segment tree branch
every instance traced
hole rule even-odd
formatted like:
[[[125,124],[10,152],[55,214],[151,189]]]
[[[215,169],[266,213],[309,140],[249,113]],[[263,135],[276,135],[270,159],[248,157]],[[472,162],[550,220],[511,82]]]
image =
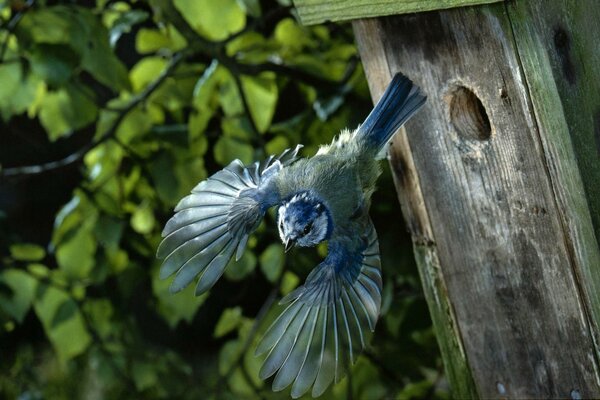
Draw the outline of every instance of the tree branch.
[[[27,11],[32,7],[36,0],[28,0],[21,9],[16,13],[12,17],[6,24],[6,26],[1,28],[6,30],[6,36],[3,41],[0,50],[0,63],[4,61],[5,53],[7,49],[10,36],[16,28],[26,11]]]

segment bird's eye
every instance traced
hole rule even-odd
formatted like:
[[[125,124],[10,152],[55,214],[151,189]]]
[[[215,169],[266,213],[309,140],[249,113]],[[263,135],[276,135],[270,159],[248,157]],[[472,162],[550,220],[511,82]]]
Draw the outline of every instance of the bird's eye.
[[[311,231],[312,227],[312,223],[310,223],[306,225],[303,231],[303,234],[306,235]]]

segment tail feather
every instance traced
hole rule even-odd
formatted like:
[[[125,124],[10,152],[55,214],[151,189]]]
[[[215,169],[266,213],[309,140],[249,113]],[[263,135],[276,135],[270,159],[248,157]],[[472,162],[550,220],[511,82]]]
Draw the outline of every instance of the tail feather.
[[[425,102],[426,98],[412,81],[400,73],[397,73],[394,77],[381,98],[364,122],[359,128],[357,134],[357,138],[365,140],[368,147],[372,148],[378,156],[382,153],[386,145],[396,131],[409,119],[416,113]]]

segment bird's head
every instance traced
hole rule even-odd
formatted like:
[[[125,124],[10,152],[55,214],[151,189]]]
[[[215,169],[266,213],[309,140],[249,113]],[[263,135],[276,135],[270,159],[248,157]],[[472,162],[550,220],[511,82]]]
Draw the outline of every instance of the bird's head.
[[[278,226],[280,237],[285,246],[286,252],[295,245],[303,247],[310,247],[315,246],[325,240],[330,238],[333,227],[332,219],[330,212],[320,199],[309,192],[303,192],[293,196],[288,200],[283,202],[278,211]]]

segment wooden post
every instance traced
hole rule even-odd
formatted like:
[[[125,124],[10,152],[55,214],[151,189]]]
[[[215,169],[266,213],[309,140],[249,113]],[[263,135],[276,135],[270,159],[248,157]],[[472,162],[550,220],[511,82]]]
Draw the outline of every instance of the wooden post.
[[[427,3],[429,12],[354,20],[352,24],[374,100],[380,96],[395,71],[401,71],[421,86],[429,98],[425,108],[396,135],[389,155],[402,209],[413,238],[414,249],[450,383],[456,397],[513,398],[600,398],[599,346],[600,304],[600,41],[600,9],[591,1],[514,1],[447,9],[467,2],[446,0],[418,2],[402,0],[378,2],[389,6],[378,15],[422,11],[414,5]],[[375,16],[372,9],[354,0],[320,1],[320,13],[308,12],[316,3],[312,0],[296,0],[299,14],[314,22]]]

